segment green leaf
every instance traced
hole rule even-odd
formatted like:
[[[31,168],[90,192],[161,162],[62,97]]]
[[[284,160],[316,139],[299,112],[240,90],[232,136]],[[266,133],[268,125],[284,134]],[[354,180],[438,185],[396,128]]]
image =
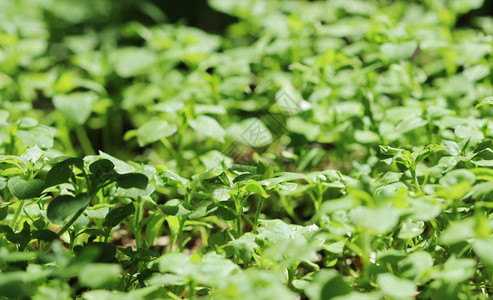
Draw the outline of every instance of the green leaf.
[[[398,235],[398,238],[403,239],[410,239],[416,237],[422,233],[424,229],[424,222],[422,221],[414,221],[410,219],[409,219],[401,224],[401,228]]]
[[[110,61],[114,66],[115,72],[121,77],[126,78],[142,74],[148,72],[151,67],[155,64],[157,58],[156,54],[149,49],[144,47],[124,47],[126,48],[113,49],[110,55]]]
[[[30,241],[31,239],[31,232],[29,223],[26,220],[23,225],[23,229],[21,231],[17,233],[13,232],[9,227],[10,231],[11,232],[6,232],[6,236],[9,241],[16,244],[19,244],[19,250],[24,250],[24,249]]]
[[[423,160],[431,154],[435,152],[439,151],[443,149],[443,147],[439,145],[435,145],[431,144],[433,145],[428,145],[423,149],[417,153],[415,160],[416,164],[421,161]]]
[[[114,168],[117,173],[122,174],[135,172],[135,168],[129,164],[123,161],[105,153],[99,150],[99,154],[102,158],[110,160],[115,166]]]
[[[235,264],[229,260],[215,253],[209,253],[201,257],[192,256],[182,253],[169,253],[162,256],[159,260],[159,271],[162,273],[173,273],[179,276],[185,283],[192,275],[194,281],[201,284],[218,285],[222,283],[232,272],[239,269],[238,265]]]
[[[62,161],[53,166],[47,174],[45,179],[45,183],[46,187],[49,187],[68,182],[73,173],[72,169],[68,163],[66,162],[68,161]]]
[[[92,108],[93,104],[97,98],[95,94],[88,92],[78,92],[67,95],[56,95],[53,99],[53,103],[56,109],[63,113],[65,115],[72,121],[79,125],[83,125],[87,120],[92,112]]]
[[[405,133],[424,126],[427,124],[427,121],[419,117],[412,116],[403,120],[396,126],[396,130],[401,133]]]
[[[148,182],[148,177],[142,174],[138,173],[128,173],[126,174],[122,174],[117,177],[116,181],[118,186],[124,188],[138,188],[143,190],[147,188]]]
[[[183,201],[182,201],[178,199],[173,199],[168,201],[163,205],[159,206],[162,212],[167,215],[181,216],[190,214],[193,210],[193,207],[189,207],[189,209],[187,209],[184,205]]]
[[[190,120],[188,121],[191,127],[198,132],[208,137],[210,137],[220,142],[224,142],[224,138],[226,134],[225,130],[221,126],[214,118],[205,115],[201,115],[194,120]]]
[[[380,140],[380,136],[376,133],[372,131],[368,130],[356,130],[354,134],[354,137],[356,141],[362,144],[371,144],[376,143]]]
[[[489,96],[489,97],[484,98],[481,102],[476,105],[474,109],[477,109],[483,106],[488,105],[493,105],[493,96]]]
[[[141,147],[152,143],[158,141],[163,138],[173,135],[177,130],[177,126],[173,124],[173,125],[163,120],[152,120],[145,123],[137,129],[137,138],[138,142]]]
[[[344,280],[342,276],[335,270],[331,269],[324,269],[319,272],[315,275],[313,279],[304,290],[307,295],[309,299],[318,300],[332,299],[332,298],[341,296],[349,294],[353,291],[349,286]]]
[[[124,206],[120,207],[118,207],[113,209],[107,214],[103,223],[103,226],[108,228],[112,228],[116,226],[129,216],[133,214],[135,212],[135,208],[133,204],[131,203],[130,203]]]
[[[161,257],[159,261],[159,270],[161,273],[172,272],[178,274],[184,275],[193,274],[194,269],[193,265],[190,261],[190,256],[186,254],[182,253],[168,253]]]
[[[248,145],[252,147],[262,147],[270,144],[274,140],[273,136],[271,132],[264,124],[260,119],[256,118],[249,118],[237,124],[232,124],[228,129],[228,134],[235,138],[240,143]]]
[[[405,298],[410,298],[416,295],[416,291],[417,291],[415,283],[409,280],[399,278],[392,274],[388,273],[382,273],[384,274],[379,274],[377,278],[377,282],[380,288],[385,295],[396,298],[400,299]]]
[[[42,180],[35,179],[28,181],[22,179],[18,177],[14,177],[9,179],[7,185],[10,191],[13,195],[19,199],[27,199],[34,198],[40,195],[43,190],[44,190],[45,184]]]
[[[449,245],[461,242],[465,240],[474,236],[474,218],[467,218],[467,219],[456,221],[449,225],[440,236],[440,243],[444,244]]]
[[[493,170],[485,168],[476,168],[468,170],[474,174],[476,180],[482,180],[489,181],[493,181]]]
[[[89,229],[85,229],[82,233],[95,236],[104,236],[105,234],[105,232],[104,231],[100,229],[88,228]]]
[[[215,247],[224,245],[232,240],[230,236],[227,231],[219,231],[221,232],[217,232],[210,235],[207,242],[210,247]]]
[[[471,10],[478,9],[482,6],[484,0],[448,0],[447,3],[447,7],[458,13],[464,14]]]
[[[35,127],[28,130],[17,130],[16,135],[26,146],[31,147],[37,146],[42,149],[53,148],[53,142],[55,134],[55,129],[51,127],[40,125]]]
[[[214,298],[223,300],[230,299],[273,299],[294,300],[300,297],[287,287],[278,274],[257,268],[249,268],[244,271],[231,274],[223,278],[221,285],[223,287],[214,291]]]
[[[268,198],[269,196],[261,185],[255,181],[249,181],[244,187],[245,190],[259,195],[263,197],[264,198]]]
[[[292,117],[287,120],[287,128],[292,132],[294,132],[303,135],[310,141],[314,141],[320,133],[320,125],[311,123],[312,122],[307,122],[301,118],[299,117]]]
[[[33,147],[29,148],[21,155],[21,159],[28,163],[33,164],[35,164],[43,155],[44,154],[42,150],[36,145]]]
[[[42,229],[46,227],[46,223],[43,218],[40,218],[36,220],[31,223],[38,229]]]
[[[452,187],[457,185],[462,182],[467,182],[471,185],[473,185],[474,184],[476,180],[480,180],[484,178],[478,178],[478,174],[473,170],[478,170],[480,168],[474,169],[469,170],[461,169],[453,170],[449,172],[439,180],[441,186]],[[493,181],[493,171],[491,174],[487,174],[492,177],[491,178]],[[489,168],[488,170],[487,168],[488,172],[490,172]]]
[[[163,224],[166,216],[161,214],[157,214],[147,217],[152,219],[148,222],[148,223],[145,228],[145,236],[146,240],[149,245],[152,245],[156,237],[160,234],[161,234],[161,229],[163,228]]]
[[[8,206],[4,206],[0,207],[0,221],[6,218],[8,214]]]
[[[371,230],[377,233],[386,233],[393,229],[396,225],[398,221],[399,216],[399,212],[395,208],[391,207],[369,208],[361,206],[358,206],[350,212],[350,215],[353,223],[361,227],[362,228]]]
[[[214,206],[218,208],[214,210],[213,211],[213,215],[214,215],[223,220],[228,221],[234,220],[236,217],[232,210],[226,208],[222,206]],[[232,209],[233,205],[232,201],[224,201],[223,204]]]
[[[452,256],[443,264],[443,268],[438,272],[434,272],[431,278],[440,279],[450,284],[457,284],[464,281],[469,279],[475,272],[476,260],[472,259],[465,258],[463,259]]]
[[[401,277],[410,278],[414,277],[416,282],[428,281],[429,272],[433,267],[433,258],[431,254],[427,252],[423,251],[417,251],[407,255],[404,259],[398,262],[398,267],[402,272]]]
[[[74,251],[78,258],[82,258],[83,259],[101,263],[112,262],[115,260],[116,250],[116,245],[108,243],[100,242],[91,242],[93,243],[88,243],[82,246],[78,246],[74,247]]]
[[[89,195],[84,193],[85,194],[80,194],[74,197],[69,195],[62,195],[52,200],[49,204],[47,211],[47,215],[50,220],[51,221],[56,224],[64,224],[71,217],[80,210],[86,207],[90,203],[90,199]]]
[[[46,229],[39,229],[41,230],[33,231],[31,237],[34,239],[38,239],[43,241],[50,242],[54,240],[57,240],[58,238],[57,234],[50,230]]]
[[[477,239],[473,244],[473,248],[475,253],[479,256],[481,260],[490,266],[493,266],[493,255],[492,257],[493,249],[493,240],[489,239]]]
[[[118,283],[122,270],[121,266],[117,264],[100,263],[86,265],[81,271],[78,276],[81,284],[89,287],[94,289],[101,288],[110,288]]]
[[[107,173],[112,171],[114,167],[114,165],[110,160],[106,159],[100,159],[90,164],[89,169],[92,173],[96,175],[100,175],[104,173]]]

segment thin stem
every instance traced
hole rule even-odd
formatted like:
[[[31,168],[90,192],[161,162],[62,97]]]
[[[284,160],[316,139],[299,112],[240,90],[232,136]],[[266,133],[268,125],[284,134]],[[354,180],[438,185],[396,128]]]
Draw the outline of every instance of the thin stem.
[[[288,274],[288,287],[292,289],[293,288],[294,288],[292,283],[295,278],[295,274],[297,267],[297,265],[296,264],[289,267],[287,268]]]
[[[195,284],[193,280],[192,279],[189,283],[189,299],[191,300],[195,299]]]
[[[293,208],[290,206],[285,195],[279,194],[280,198],[285,210],[290,217],[297,223],[302,223],[302,222],[294,212]]]
[[[173,249],[176,242],[176,238],[177,238],[173,230],[170,227],[170,237],[169,248],[169,252],[173,252]]]
[[[137,248],[141,248],[142,247],[141,230],[141,222],[143,210],[143,206],[142,208],[143,203],[141,197],[139,196],[137,200],[137,207],[135,215],[135,222],[134,220],[136,246]]]
[[[12,220],[11,224],[11,228],[14,230],[16,226],[17,222],[21,212],[23,209],[25,202],[25,200],[21,200],[17,209]]]
[[[257,232],[259,216],[262,209],[264,200],[262,196],[260,196],[260,198],[258,202],[257,210],[255,215],[254,224],[254,231]]]
[[[86,155],[94,155],[95,153],[87,133],[82,126],[78,125],[75,126],[75,131],[80,144],[83,150]]]
[[[46,165],[46,162],[43,162],[41,167],[36,171],[35,172],[32,176],[31,179],[35,178],[43,169]]]
[[[104,242],[107,243],[108,241],[110,236],[111,230],[111,228],[109,228],[105,231]]]
[[[252,227],[250,228],[255,228],[255,226],[252,220],[251,221],[249,216],[248,216],[243,212],[242,211],[242,216],[245,221]]]
[[[242,234],[242,223],[241,216],[242,212],[241,201],[239,197],[235,197],[234,199],[235,203],[235,207],[236,211],[235,215],[236,217],[236,229],[238,236],[236,237],[240,237]]]
[[[83,213],[86,208],[85,206],[84,208],[80,209],[70,220],[68,223],[66,223],[58,233],[57,235],[60,237],[61,235],[67,231],[70,227],[80,216]]]
[[[413,181],[417,192],[421,192],[421,187],[420,187],[416,172],[417,171],[413,168],[411,168],[410,171],[413,178]]]
[[[369,232],[365,230],[362,234],[362,238],[363,262],[363,275],[365,279],[369,279],[370,257],[371,245],[370,236]]]
[[[176,162],[177,166],[179,166],[181,161],[181,155],[177,152],[167,138],[163,138],[160,140],[163,145],[172,155]]]
[[[41,240],[39,239],[37,239],[38,247],[38,252],[41,253],[43,252],[43,245]]]
[[[69,232],[70,236],[69,246],[69,250],[72,251],[75,243],[75,239],[77,236],[78,235]]]
[[[76,155],[77,153],[74,148],[73,149],[72,142],[70,136],[68,124],[67,125],[66,119],[60,112],[58,115],[57,124],[57,128],[59,128],[59,136],[62,143],[66,151],[72,155]]]
[[[182,216],[181,218],[180,216],[179,229],[178,235],[177,237],[177,241],[176,241],[178,245],[177,245],[180,252],[183,252],[184,248],[183,238],[183,234],[184,224],[186,220],[186,216]]]
[[[10,143],[6,146],[8,146],[6,153],[9,154],[14,154],[13,152],[15,148],[15,143],[16,137],[15,139],[15,135],[11,130],[10,135]]]

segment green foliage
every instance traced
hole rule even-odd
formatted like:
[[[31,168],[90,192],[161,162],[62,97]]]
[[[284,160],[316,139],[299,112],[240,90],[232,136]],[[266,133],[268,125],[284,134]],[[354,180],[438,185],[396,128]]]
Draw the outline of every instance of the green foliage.
[[[493,252],[493,143],[492,110],[493,18],[483,14],[491,3],[482,0],[354,1],[210,0],[197,15],[209,17],[209,24],[184,18],[177,23],[168,6],[158,1],[64,0],[0,1],[0,280],[0,299],[469,299],[492,299]],[[219,33],[207,27],[227,21]]]

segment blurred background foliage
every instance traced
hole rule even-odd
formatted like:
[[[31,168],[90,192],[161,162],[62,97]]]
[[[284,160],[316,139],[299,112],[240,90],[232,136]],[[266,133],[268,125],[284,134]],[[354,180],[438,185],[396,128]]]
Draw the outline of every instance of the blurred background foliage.
[[[298,158],[294,168],[300,171],[310,168],[325,167],[329,164],[339,169],[349,169],[340,161],[367,160],[370,149],[377,147],[378,143],[391,144],[398,140],[405,145],[420,145],[425,142],[419,129],[423,124],[403,122],[403,116],[411,114],[440,118],[418,107],[418,101],[439,97],[431,102],[437,108],[447,106],[460,114],[479,98],[490,94],[491,85],[481,80],[492,75],[484,69],[490,59],[486,54],[491,46],[471,27],[490,35],[493,30],[491,1],[434,0],[412,1],[206,1],[176,1],[42,0],[1,1],[0,8],[0,106],[10,113],[10,120],[30,117],[56,129],[55,150],[73,155],[92,154],[100,150],[124,159],[165,162],[171,168],[190,176],[195,168],[205,168],[214,151],[231,142],[275,99],[279,89],[298,101],[305,98],[306,110],[295,118],[284,118],[282,122],[289,138],[262,149],[262,153],[277,154],[295,145],[299,147],[286,159]],[[400,115],[381,117],[387,107],[400,105],[414,106],[400,111]],[[151,125],[161,128],[161,135],[150,138],[144,136]],[[457,84],[466,68],[470,84],[461,88]],[[398,123],[401,134],[388,139],[388,134]],[[150,118],[161,121],[143,127]],[[203,124],[216,130],[206,133]],[[9,138],[6,134],[0,142],[6,144]],[[332,163],[321,158],[333,156]],[[306,145],[317,148],[309,151]],[[471,85],[477,89],[471,94]]]

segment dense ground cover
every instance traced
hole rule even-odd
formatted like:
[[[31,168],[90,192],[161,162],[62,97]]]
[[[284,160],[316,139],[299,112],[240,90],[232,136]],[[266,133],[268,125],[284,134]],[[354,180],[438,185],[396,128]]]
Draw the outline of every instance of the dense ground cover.
[[[168,18],[153,1],[0,0],[0,298],[37,299],[300,299],[487,299],[492,297],[493,258],[492,217],[493,170],[492,113],[493,18],[467,13],[484,5],[481,0],[371,1],[209,0],[211,16],[203,30]]]

